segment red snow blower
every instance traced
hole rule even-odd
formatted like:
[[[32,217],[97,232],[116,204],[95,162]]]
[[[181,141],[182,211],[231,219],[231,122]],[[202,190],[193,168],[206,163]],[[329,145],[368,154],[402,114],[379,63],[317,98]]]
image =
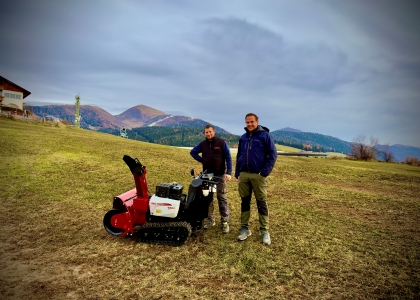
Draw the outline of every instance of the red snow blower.
[[[213,181],[214,175],[203,172],[196,176],[191,168],[192,181],[189,187],[188,194],[183,194],[183,185],[175,182],[171,183],[162,183],[157,186],[155,195],[149,196],[146,178],[146,167],[136,158],[126,155],[122,158],[128,166],[133,175],[136,188],[114,197],[113,208],[104,215],[103,223],[106,231],[112,235],[122,237],[127,236],[134,237],[140,242],[178,246],[184,244],[193,231],[201,229],[203,221],[207,216],[210,203],[217,186],[217,182]]]

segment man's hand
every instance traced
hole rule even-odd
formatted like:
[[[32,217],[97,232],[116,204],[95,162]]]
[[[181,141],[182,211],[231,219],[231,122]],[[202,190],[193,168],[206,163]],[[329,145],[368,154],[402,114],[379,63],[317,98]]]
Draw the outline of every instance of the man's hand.
[[[225,181],[230,181],[231,179],[231,175],[227,174],[224,174],[223,177]]]
[[[239,182],[240,180],[240,176],[238,176],[238,179],[237,177],[236,182]]]

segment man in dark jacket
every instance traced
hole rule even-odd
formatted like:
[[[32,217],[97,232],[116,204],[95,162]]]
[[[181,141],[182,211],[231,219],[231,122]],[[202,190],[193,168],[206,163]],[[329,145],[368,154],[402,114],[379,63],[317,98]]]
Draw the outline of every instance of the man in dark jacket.
[[[238,190],[242,200],[241,205],[241,229],[237,240],[242,241],[252,234],[249,229],[250,209],[251,196],[253,192],[256,199],[259,216],[259,223],[262,240],[264,245],[269,245],[271,241],[269,233],[269,221],[267,199],[267,176],[271,173],[277,158],[277,151],[274,143],[269,133],[269,129],[265,127],[258,125],[258,116],[252,113],[248,113],[245,118],[246,125],[245,129],[246,133],[242,135],[239,141],[235,173],[235,177],[239,183]]]
[[[231,180],[232,164],[232,160],[229,147],[226,141],[215,136],[216,132],[212,125],[206,125],[204,128],[206,139],[194,147],[189,153],[192,157],[203,165],[203,171],[207,171],[207,173],[213,173],[216,177],[214,178],[217,182],[217,197],[221,219],[222,231],[224,233],[229,233],[229,213],[230,213],[228,205],[226,181]],[[212,200],[209,209],[209,213],[207,223],[204,227],[205,230],[215,225],[214,210],[214,205]],[[198,155],[202,152],[202,156]]]

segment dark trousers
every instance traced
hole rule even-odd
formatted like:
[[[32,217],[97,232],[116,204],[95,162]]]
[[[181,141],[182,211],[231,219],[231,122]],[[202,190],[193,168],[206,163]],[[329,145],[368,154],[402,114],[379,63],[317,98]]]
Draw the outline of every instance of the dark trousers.
[[[217,197],[220,215],[221,222],[228,222],[229,220],[230,211],[229,209],[227,195],[227,187],[226,182],[221,175],[220,178],[214,178],[215,181],[217,181],[217,191],[216,195]],[[212,200],[209,206],[208,219],[211,220],[215,220],[214,213],[214,201]]]

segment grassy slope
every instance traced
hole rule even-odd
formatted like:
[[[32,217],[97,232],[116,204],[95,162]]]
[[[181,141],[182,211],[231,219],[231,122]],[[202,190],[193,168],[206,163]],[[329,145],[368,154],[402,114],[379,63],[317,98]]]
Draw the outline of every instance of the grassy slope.
[[[420,216],[420,168],[405,165],[280,156],[269,181],[269,203],[272,246],[262,247],[258,233],[255,203],[252,207],[252,236],[245,242],[236,242],[239,227],[240,202],[234,180],[229,183],[232,233],[223,236],[217,226],[197,238],[190,238],[183,247],[173,247],[139,244],[128,238],[113,237],[103,230],[102,220],[104,213],[112,207],[112,197],[134,187],[130,172],[121,159],[125,153],[137,157],[147,166],[150,193],[159,182],[179,181],[187,189],[190,179],[188,172],[189,167],[200,167],[189,155],[188,150],[127,140],[115,136],[79,129],[37,125],[0,119],[0,192],[1,196],[0,293],[3,299],[280,299],[329,299],[418,298],[420,277],[420,230],[418,224]]]
[[[277,144],[275,145],[277,150],[279,151],[290,152],[300,152],[303,150],[295,148],[288,146],[286,146]]]

